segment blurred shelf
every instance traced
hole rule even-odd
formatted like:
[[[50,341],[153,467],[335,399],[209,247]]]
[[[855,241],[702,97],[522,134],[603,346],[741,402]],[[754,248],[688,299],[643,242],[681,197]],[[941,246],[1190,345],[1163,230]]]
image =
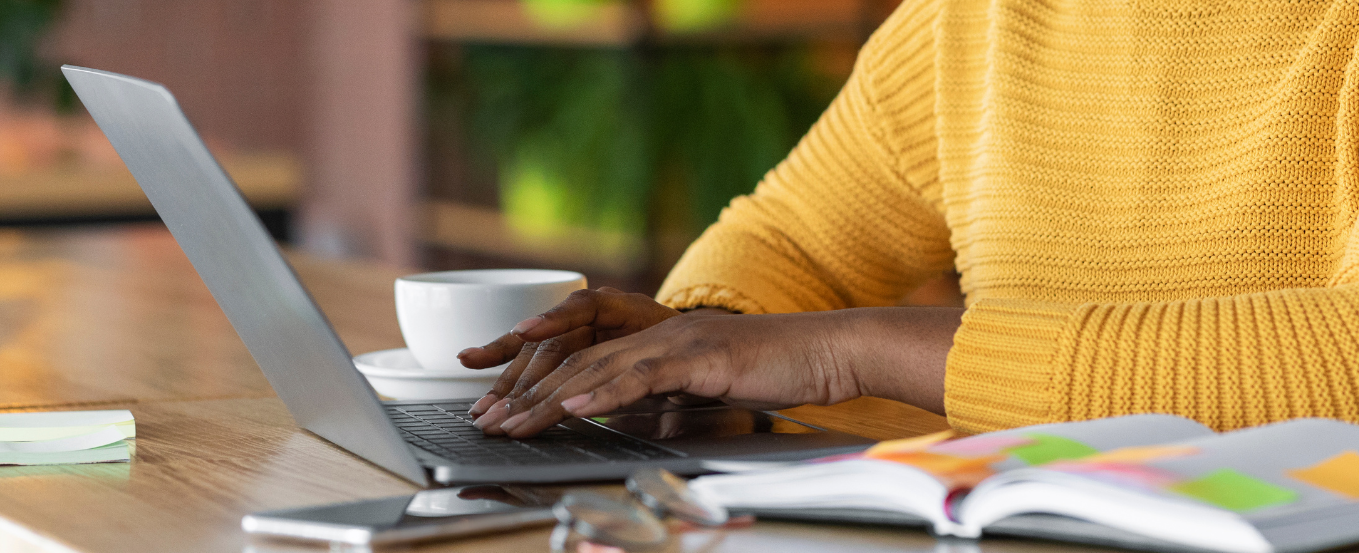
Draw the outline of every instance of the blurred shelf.
[[[0,176],[0,219],[23,220],[153,214],[154,210],[127,168],[113,166],[96,168],[72,166]],[[225,155],[221,160],[224,168],[237,184],[251,206],[259,210],[277,210],[290,208],[298,199],[302,174],[301,164],[292,156],[284,154]]]
[[[429,245],[492,257],[514,259],[550,267],[571,269],[617,276],[633,275],[648,269],[649,249],[645,237],[586,228],[559,228],[546,235],[528,235],[515,228],[499,210],[445,201],[430,201],[425,204],[421,237]]]
[[[424,30],[426,38],[445,40],[526,44],[557,44],[606,46],[631,44],[641,39],[645,32],[645,23],[639,11],[629,4],[613,3],[600,6],[595,16],[572,26],[559,28],[544,26],[534,21],[517,0],[424,0]]]
[[[648,15],[638,2],[617,1],[600,5],[593,16],[570,26],[547,26],[534,20],[517,0],[424,0],[424,31],[426,38],[441,40],[521,44],[551,44],[607,46],[629,46],[643,41],[654,28],[648,24]],[[653,38],[659,42],[715,42],[823,39],[830,38],[858,40],[879,23],[885,13],[882,0],[747,0],[731,22],[704,32],[660,33]]]

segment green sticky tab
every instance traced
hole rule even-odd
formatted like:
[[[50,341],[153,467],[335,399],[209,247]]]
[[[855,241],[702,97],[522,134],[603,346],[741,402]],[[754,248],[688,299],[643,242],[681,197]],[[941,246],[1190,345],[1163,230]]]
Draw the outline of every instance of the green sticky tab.
[[[1228,468],[1223,468],[1199,478],[1171,486],[1170,490],[1232,511],[1243,512],[1270,506],[1290,503],[1296,500],[1298,495],[1295,491],[1272,484]]]
[[[1058,436],[1036,433],[1024,434],[1033,442],[1009,449],[1006,451],[1030,465],[1039,465],[1058,460],[1067,459],[1076,459],[1099,453],[1096,449],[1075,440]]]

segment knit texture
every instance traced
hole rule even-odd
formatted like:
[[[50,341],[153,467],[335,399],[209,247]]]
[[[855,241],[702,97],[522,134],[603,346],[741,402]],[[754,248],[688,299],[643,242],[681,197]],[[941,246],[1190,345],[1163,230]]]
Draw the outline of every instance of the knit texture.
[[[1359,0],[1268,2],[1221,0],[908,0],[864,47],[850,82],[802,143],[747,196],[738,198],[689,250],[664,284],[659,299],[675,307],[722,306],[750,313],[811,311],[892,304],[929,277],[952,266],[960,272],[969,307],[948,359],[946,406],[954,427],[968,432],[1141,412],[1177,413],[1224,430],[1308,415],[1359,421],[1359,237],[1355,236],[1359,109]]]

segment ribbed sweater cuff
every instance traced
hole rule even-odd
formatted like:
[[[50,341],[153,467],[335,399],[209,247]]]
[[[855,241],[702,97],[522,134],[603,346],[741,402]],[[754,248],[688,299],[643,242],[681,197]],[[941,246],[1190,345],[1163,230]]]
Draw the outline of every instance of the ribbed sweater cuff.
[[[946,378],[946,408],[950,422],[959,432],[976,433],[1052,421],[1057,392],[1054,380],[1058,375],[1053,362],[1070,318],[1079,305],[1016,300],[990,299],[980,301],[969,308],[963,319],[948,358]]]
[[[758,302],[730,287],[714,284],[705,284],[687,287],[664,295],[658,298],[659,302],[672,308],[679,310],[693,309],[703,307],[715,307],[746,314],[764,314],[768,311]]]

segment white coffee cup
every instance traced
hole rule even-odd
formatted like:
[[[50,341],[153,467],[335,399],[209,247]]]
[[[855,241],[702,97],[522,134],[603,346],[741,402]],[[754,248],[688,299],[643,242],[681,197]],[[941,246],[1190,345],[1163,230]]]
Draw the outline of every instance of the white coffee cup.
[[[582,274],[566,271],[525,269],[498,269],[440,272],[409,275],[395,280],[395,291],[398,322],[407,346],[419,364],[425,369],[446,370],[462,368],[456,354],[469,347],[483,346],[509,331],[519,322],[547,311],[562,301],[573,291],[586,288],[586,279]]]

